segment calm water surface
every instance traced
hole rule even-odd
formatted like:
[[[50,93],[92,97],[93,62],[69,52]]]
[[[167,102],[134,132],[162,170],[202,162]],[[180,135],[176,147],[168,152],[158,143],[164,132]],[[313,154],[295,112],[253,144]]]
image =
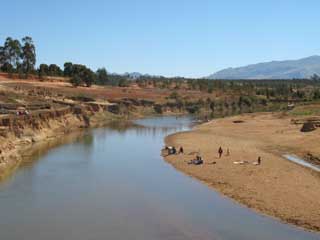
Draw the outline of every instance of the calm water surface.
[[[92,130],[75,137],[67,137],[52,145],[65,143],[49,150],[41,148],[32,154],[32,161],[26,161],[12,177],[0,184],[0,240],[20,240],[49,239],[77,240],[134,239],[140,240],[175,239],[231,239],[243,240],[272,239],[280,240],[305,239],[320,239],[320,235],[306,232],[302,230],[259,215],[228,200],[195,180],[178,172],[161,158],[160,151],[163,145],[163,138],[170,133],[189,129],[190,119],[186,118],[165,117],[141,120],[136,123],[144,127],[135,126],[127,128],[109,128]]]

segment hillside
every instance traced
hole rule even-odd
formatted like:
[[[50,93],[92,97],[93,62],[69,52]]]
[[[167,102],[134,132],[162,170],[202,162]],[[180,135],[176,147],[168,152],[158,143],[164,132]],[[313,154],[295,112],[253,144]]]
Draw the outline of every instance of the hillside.
[[[314,74],[320,75],[320,56],[311,56],[311,57],[295,60],[279,61],[275,61],[250,65],[244,67],[232,68],[228,68],[217,72],[209,76],[210,79],[281,79],[304,78],[308,78]]]

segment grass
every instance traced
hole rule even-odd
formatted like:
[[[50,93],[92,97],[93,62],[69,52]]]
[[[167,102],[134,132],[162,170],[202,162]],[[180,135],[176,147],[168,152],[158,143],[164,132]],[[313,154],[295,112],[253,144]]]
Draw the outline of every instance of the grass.
[[[289,115],[294,116],[307,116],[320,115],[320,105],[308,105],[306,106],[301,106],[297,107],[294,109],[290,111],[289,110]]]

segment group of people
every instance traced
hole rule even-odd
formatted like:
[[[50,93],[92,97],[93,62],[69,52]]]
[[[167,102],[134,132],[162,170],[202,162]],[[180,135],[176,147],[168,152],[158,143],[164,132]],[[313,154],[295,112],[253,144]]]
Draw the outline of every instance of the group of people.
[[[180,147],[178,151],[177,150],[174,146],[166,146],[165,149],[166,150],[168,151],[168,155],[183,154],[184,154],[184,150],[182,146]],[[203,164],[203,160],[200,154],[200,149],[196,156],[196,158],[190,161],[189,164],[193,164],[198,165]],[[218,150],[218,157],[221,158],[222,158],[224,151],[224,150],[221,145]],[[260,155],[255,163],[254,161],[254,165],[261,165],[262,160]],[[226,151],[226,156],[230,156],[230,151],[228,147]]]
[[[16,113],[17,116],[28,115],[30,114],[28,110],[17,110]]]
[[[188,164],[200,165],[204,163],[202,158],[200,154],[197,154],[195,159],[191,160]]]
[[[165,149],[166,150],[168,151],[168,155],[183,154],[184,154],[184,150],[182,146],[178,149],[180,150],[178,152],[177,149],[173,146],[166,146]]]
[[[219,159],[220,158],[221,158],[223,154],[224,151],[221,146],[220,146],[218,150]],[[262,160],[261,157],[262,156],[259,156],[256,162],[252,163],[255,165],[261,165]],[[227,151],[226,156],[230,156],[230,151],[228,147]],[[237,163],[249,163],[245,161],[240,161],[242,162],[234,162]]]

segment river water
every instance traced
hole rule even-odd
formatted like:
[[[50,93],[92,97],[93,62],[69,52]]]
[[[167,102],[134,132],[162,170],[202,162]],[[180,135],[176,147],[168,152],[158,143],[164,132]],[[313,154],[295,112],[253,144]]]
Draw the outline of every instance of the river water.
[[[229,200],[195,180],[178,172],[163,160],[160,154],[164,137],[169,134],[178,131],[188,130],[192,121],[188,118],[163,117],[140,120],[136,123],[142,126],[117,126],[87,131],[75,136],[68,136],[44,148],[34,151],[11,177],[0,184],[0,240],[32,240],[36,239],[55,240],[76,240],[135,239],[140,240],[175,239],[194,239],[267,240],[320,239],[320,235],[308,232],[279,222],[271,218],[262,216]]]

